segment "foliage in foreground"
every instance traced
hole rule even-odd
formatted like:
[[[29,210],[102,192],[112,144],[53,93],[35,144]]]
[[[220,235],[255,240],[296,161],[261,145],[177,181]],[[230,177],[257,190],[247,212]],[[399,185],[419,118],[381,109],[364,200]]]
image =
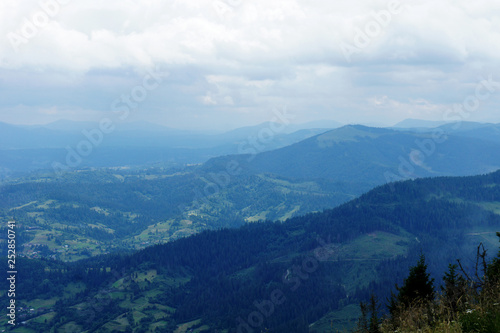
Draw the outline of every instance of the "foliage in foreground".
[[[461,265],[450,264],[448,271],[443,278],[443,285],[439,294],[435,294],[432,286],[433,282],[426,271],[425,258],[422,256],[416,266],[412,267],[403,287],[396,286],[398,294],[391,297],[388,305],[389,315],[381,321],[377,316],[377,306],[376,301],[373,297],[369,305],[361,303],[362,315],[358,324],[357,332],[362,333],[416,332],[429,333],[439,332],[452,333],[487,333],[500,332],[500,253],[488,264],[486,260],[486,252],[480,244],[477,254],[475,271],[473,276],[468,275]],[[371,313],[371,317],[367,321],[367,316]],[[500,233],[496,233],[499,238]]]

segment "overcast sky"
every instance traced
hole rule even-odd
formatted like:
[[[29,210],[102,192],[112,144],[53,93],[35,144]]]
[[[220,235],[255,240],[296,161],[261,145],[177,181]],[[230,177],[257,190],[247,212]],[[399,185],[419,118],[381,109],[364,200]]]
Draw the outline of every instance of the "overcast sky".
[[[274,117],[273,109],[287,108],[296,123],[329,118],[343,123],[366,123],[391,125],[406,118],[441,120],[451,115],[447,110],[466,102],[471,110],[460,115],[463,120],[500,122],[500,85],[494,85],[500,78],[500,2],[488,0],[393,1],[363,0],[171,0],[71,0],[43,0],[47,5],[42,8],[37,1],[0,1],[0,121],[21,124],[40,124],[62,119],[100,121],[104,116],[121,121],[143,120],[177,128],[201,128],[226,129],[269,121]],[[487,87],[478,87],[480,80],[489,79],[494,82]]]

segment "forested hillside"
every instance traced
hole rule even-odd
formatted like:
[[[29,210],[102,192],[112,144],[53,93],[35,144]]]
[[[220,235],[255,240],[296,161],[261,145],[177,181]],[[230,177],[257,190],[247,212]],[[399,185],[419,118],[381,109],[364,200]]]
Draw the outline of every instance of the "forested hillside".
[[[244,171],[251,174],[265,172],[271,173],[285,177],[301,179],[322,178],[337,180],[363,182],[374,186],[392,181],[419,177],[471,175],[496,171],[500,166],[500,155],[495,153],[500,147],[497,143],[469,137],[463,137],[456,133],[449,133],[444,129],[428,130],[422,133],[399,131],[383,128],[375,128],[357,125],[348,125],[276,150],[257,154],[230,156],[215,158],[205,163],[205,170],[217,170],[232,160],[236,160]]]
[[[51,257],[63,260],[74,260],[121,249],[138,249],[154,243],[164,242],[196,233],[202,230],[239,226],[243,224],[267,219],[280,220],[336,206],[351,199],[366,189],[362,184],[338,182],[323,180],[295,181],[270,175],[239,175],[225,171],[216,173],[204,172],[195,166],[177,169],[150,169],[146,170],[110,169],[70,172],[58,176],[38,174],[32,177],[3,184],[0,188],[0,213],[4,218],[13,217],[18,220],[18,228],[22,242],[18,247],[25,255]]]
[[[22,259],[19,264],[19,300],[36,311],[25,315],[26,325],[33,332],[47,332],[53,329],[93,332],[125,331],[140,332],[154,331],[171,332],[180,325],[197,330],[231,332],[268,330],[274,332],[324,332],[333,327],[340,329],[353,327],[359,314],[357,305],[373,292],[382,300],[389,296],[396,283],[401,283],[406,276],[409,268],[423,254],[427,256],[430,275],[440,282],[448,264],[460,258],[466,268],[473,268],[476,247],[480,241],[494,252],[498,246],[495,234],[500,228],[500,172],[482,176],[422,179],[381,186],[335,209],[293,218],[285,222],[271,222],[248,224],[240,228],[205,232],[166,244],[153,246],[129,255],[107,255],[72,263],[44,260]]]
[[[444,129],[421,133],[351,125],[323,133],[284,148],[259,153],[262,147],[246,145],[239,151],[244,155],[231,155],[215,158],[202,165],[183,165],[179,162],[148,168],[133,168],[131,161],[125,162],[115,156],[120,153],[120,147],[108,155],[103,151],[91,155],[104,166],[112,162],[128,165],[114,168],[85,168],[56,174],[40,172],[21,178],[0,183],[0,214],[18,219],[23,254],[33,257],[49,257],[69,261],[121,250],[140,249],[152,244],[161,243],[200,232],[225,227],[236,227],[245,223],[266,220],[286,220],[290,218],[335,207],[362,194],[375,186],[397,180],[428,176],[478,174],[500,168],[499,143],[464,137],[447,133]],[[148,165],[148,148],[130,147],[136,151],[127,158],[143,160]],[[250,128],[228,133],[224,136],[236,142],[254,129]],[[166,150],[164,156],[175,156]]]

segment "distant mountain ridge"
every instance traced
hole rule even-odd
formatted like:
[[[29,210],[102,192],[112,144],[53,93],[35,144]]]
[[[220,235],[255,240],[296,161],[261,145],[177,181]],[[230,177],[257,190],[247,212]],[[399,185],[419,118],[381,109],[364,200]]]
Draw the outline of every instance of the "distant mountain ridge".
[[[52,163],[60,163],[64,165],[69,154],[73,154],[79,144],[92,146],[92,153],[87,156],[80,157],[81,163],[77,166],[81,168],[90,167],[146,166],[162,164],[167,165],[194,164],[203,162],[215,156],[239,153],[244,145],[258,145],[259,151],[271,150],[291,144],[325,131],[327,129],[300,129],[296,126],[295,132],[283,124],[273,125],[267,123],[243,128],[220,134],[208,134],[200,132],[184,131],[144,122],[116,124],[110,134],[96,134],[99,129],[98,123],[66,121],[62,120],[42,126],[20,126],[0,123],[0,178],[43,169],[52,169]],[[90,143],[89,135],[98,139],[98,144]],[[281,129],[277,131],[269,133],[270,129]]]
[[[457,134],[447,135],[443,130],[441,138],[435,139],[432,133],[419,133],[382,128],[374,128],[357,125],[347,125],[304,140],[286,147],[253,155],[236,155],[214,158],[203,165],[204,170],[216,170],[232,160],[236,161],[247,173],[270,173],[286,177],[304,179],[324,178],[342,181],[360,181],[378,185],[390,181],[399,179],[434,176],[447,176],[469,175],[494,171],[500,168],[500,144],[471,137],[463,137]]]
[[[281,141],[275,144],[282,146],[304,139],[309,130],[313,135],[334,127],[310,127],[306,124],[298,125],[274,123],[268,122],[256,125],[239,128],[227,132],[216,134],[208,134],[199,131],[181,130],[147,122],[126,123],[112,124],[113,129],[110,134],[105,135],[102,146],[129,146],[129,145],[146,147],[159,146],[169,148],[189,148],[193,149],[208,148],[233,145],[260,135],[264,129],[266,135],[272,135],[271,139],[265,138],[266,142],[278,139]],[[81,122],[65,120],[60,120],[46,125],[20,126],[0,122],[0,149],[28,149],[51,148],[63,148],[70,143],[77,144],[79,140],[86,139],[81,131],[91,131],[99,128],[99,122]],[[267,150],[273,147],[266,147]]]
[[[220,134],[202,134],[168,129],[158,125],[149,131],[140,129],[150,127],[148,123],[129,124],[103,137],[102,143],[95,147],[90,155],[84,157],[78,167],[104,167],[195,164],[208,161],[207,168],[231,159],[238,161],[247,172],[254,173],[267,172],[294,178],[326,178],[342,180],[362,179],[373,185],[388,181],[413,177],[448,175],[465,175],[496,170],[499,166],[497,153],[500,142],[500,124],[488,124],[463,122],[443,125],[434,129],[403,129],[377,128],[358,125],[349,125],[333,129],[321,128],[297,129],[301,126],[267,123],[243,128]],[[64,121],[49,125],[54,129],[39,127],[21,127],[0,123],[0,148],[2,155],[0,159],[0,178],[19,172],[33,171],[39,169],[51,169],[53,162],[64,163],[69,149],[73,149],[88,138],[77,130],[83,124]],[[449,138],[440,143],[432,138],[434,130]],[[477,158],[478,164],[472,164],[472,158]],[[326,127],[336,124],[326,123]],[[465,148],[461,153],[459,146]],[[319,124],[308,123],[304,126]]]
[[[447,122],[445,121],[434,121],[428,120],[414,119],[408,118],[392,126],[392,127],[399,128],[433,128],[441,126],[447,124]]]

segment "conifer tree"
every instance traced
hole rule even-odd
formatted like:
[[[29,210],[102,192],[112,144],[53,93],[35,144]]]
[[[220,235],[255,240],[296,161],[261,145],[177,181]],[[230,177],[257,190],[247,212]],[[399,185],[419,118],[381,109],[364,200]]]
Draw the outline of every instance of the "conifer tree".
[[[396,287],[399,293],[396,297],[394,293],[389,301],[388,309],[393,316],[396,312],[398,307],[407,307],[411,304],[418,301],[431,301],[434,297],[434,288],[433,284],[434,280],[430,278],[430,275],[427,271],[427,265],[425,262],[425,256],[422,254],[416,266],[410,268],[409,276],[406,278],[402,287]]]
[[[448,305],[453,312],[457,312],[457,304],[460,297],[464,295],[466,291],[466,280],[461,275],[457,273],[458,266],[455,264],[449,264],[448,272],[446,272],[443,278],[444,286],[441,286],[442,296],[443,294],[443,299]]]
[[[430,275],[427,271],[427,265],[425,262],[425,256],[422,254],[416,266],[412,267],[409,274],[399,292],[399,301],[406,305],[408,305],[413,302],[419,299],[424,300],[432,300],[434,296],[434,289],[433,285],[434,279],[430,279]]]
[[[359,319],[358,320],[357,328],[355,332],[358,333],[367,333],[368,331],[368,322],[367,318],[368,308],[366,303],[364,302],[360,302],[360,306],[361,314]]]
[[[380,324],[380,320],[378,316],[378,301],[375,295],[376,294],[372,294],[370,300],[369,310],[371,313],[371,315],[369,323],[369,333],[380,333],[380,327],[379,329]]]
[[[497,283],[500,279],[500,250],[497,255],[489,265],[486,271],[486,277],[488,282],[493,283]],[[497,232],[496,234],[500,242],[500,232]]]

